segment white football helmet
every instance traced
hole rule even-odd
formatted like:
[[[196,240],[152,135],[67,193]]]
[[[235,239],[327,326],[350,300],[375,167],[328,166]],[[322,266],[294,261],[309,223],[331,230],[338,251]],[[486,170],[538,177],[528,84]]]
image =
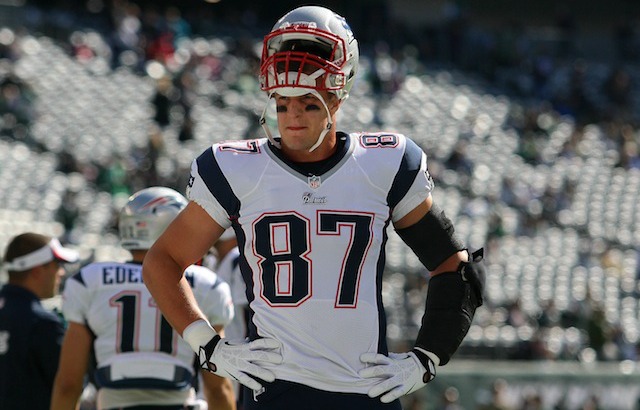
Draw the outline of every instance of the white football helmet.
[[[166,187],[151,187],[139,191],[132,195],[119,214],[119,234],[122,247],[129,250],[148,250],[188,202],[186,198],[174,190]]]
[[[329,110],[318,92],[327,91],[335,94],[341,101],[347,98],[355,80],[359,59],[358,43],[345,19],[341,16],[326,8],[318,6],[302,6],[291,11],[278,20],[269,34],[265,36],[263,43],[260,77],[261,89],[267,92],[270,98],[275,93],[288,97],[295,97],[307,94],[312,94],[321,100],[330,118]],[[260,121],[267,135],[274,144],[279,145],[272,137],[265,120],[266,108]],[[329,117],[329,124],[311,151],[319,145],[333,123]]]

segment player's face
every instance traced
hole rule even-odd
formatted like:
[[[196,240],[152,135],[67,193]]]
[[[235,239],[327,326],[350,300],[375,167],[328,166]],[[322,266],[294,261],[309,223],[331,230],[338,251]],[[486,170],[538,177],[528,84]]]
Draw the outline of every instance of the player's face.
[[[284,151],[290,153],[301,152],[299,153],[307,152],[316,142],[321,133],[328,123],[327,113],[321,102],[318,98],[311,94],[304,95],[299,97],[285,97],[275,94],[276,106],[279,132],[281,137],[281,143]],[[335,96],[326,92],[321,93],[333,116],[337,107]]]
[[[43,266],[46,271],[44,279],[43,292],[44,294],[40,297],[49,298],[55,296],[58,292],[62,276],[64,275],[64,270],[62,266],[59,262],[54,260]]]

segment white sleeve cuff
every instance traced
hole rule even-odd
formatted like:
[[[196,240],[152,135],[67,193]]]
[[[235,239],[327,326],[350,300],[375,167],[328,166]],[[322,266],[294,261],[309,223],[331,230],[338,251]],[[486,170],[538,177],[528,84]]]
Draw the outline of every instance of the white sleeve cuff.
[[[440,360],[438,356],[437,355],[422,348],[418,347],[413,347],[417,350],[425,354],[434,362],[435,366],[437,366],[440,364]]]
[[[200,319],[193,322],[186,327],[183,332],[182,337],[191,347],[194,352],[198,353],[201,346],[204,346],[217,334],[208,322],[202,319]]]

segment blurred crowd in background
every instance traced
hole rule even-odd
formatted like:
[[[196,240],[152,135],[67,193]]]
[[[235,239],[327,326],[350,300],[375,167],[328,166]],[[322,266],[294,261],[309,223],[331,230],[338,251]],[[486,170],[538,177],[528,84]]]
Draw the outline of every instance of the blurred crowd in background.
[[[609,34],[615,47],[605,60],[593,57],[576,43],[581,29],[569,10],[558,9],[549,23],[552,37],[533,36],[525,23],[507,22],[499,27],[480,26],[453,2],[439,25],[426,28],[405,28],[377,6],[349,19],[361,45],[361,69],[353,98],[364,103],[345,124],[366,128],[391,126],[424,143],[438,192],[459,197],[459,217],[483,221],[482,229],[466,231],[476,246],[487,246],[489,296],[458,356],[529,360],[638,360],[640,329],[637,319],[640,269],[640,209],[636,193],[640,190],[640,26],[630,15],[613,24]],[[263,137],[257,121],[262,107],[257,79],[261,38],[271,21],[250,8],[216,16],[214,3],[192,9],[151,2],[88,0],[81,7],[27,2],[20,7],[2,6],[4,28],[0,26],[0,142],[4,147],[27,146],[30,152],[54,155],[52,174],[68,176],[50,215],[64,228],[63,240],[81,247],[87,227],[95,222],[95,208],[107,204],[101,227],[93,232],[105,243],[116,228],[115,212],[131,193],[148,186],[163,185],[184,192],[192,155],[216,140]],[[400,262],[390,268],[386,298],[397,296],[398,312],[390,311],[390,337],[395,344],[411,343],[421,315],[426,282],[424,273]],[[491,144],[492,132],[500,130],[511,150],[507,159],[537,174],[525,176],[503,171],[494,182],[491,159],[484,163],[476,157],[480,146]],[[415,117],[432,118],[445,110],[449,122],[427,122],[425,128]],[[515,265],[519,291],[510,293],[506,279]],[[52,47],[47,61],[32,62],[45,47]],[[5,199],[0,208],[17,209],[25,205]],[[0,178],[15,182],[0,161]],[[528,297],[522,297],[528,286],[543,286]],[[404,111],[425,97],[414,115]],[[557,301],[564,279],[567,297]],[[421,133],[428,127],[433,137],[421,139]],[[47,97],[46,90],[55,89],[59,98]],[[553,287],[547,298],[541,298],[545,286]],[[562,175],[556,173],[558,164],[567,164]],[[563,245],[553,254],[556,236]],[[97,193],[88,201],[86,188]],[[545,260],[548,247],[554,260]],[[86,99],[79,103],[73,97],[82,95]],[[97,144],[85,145],[90,136]],[[473,105],[487,101],[495,106]]]

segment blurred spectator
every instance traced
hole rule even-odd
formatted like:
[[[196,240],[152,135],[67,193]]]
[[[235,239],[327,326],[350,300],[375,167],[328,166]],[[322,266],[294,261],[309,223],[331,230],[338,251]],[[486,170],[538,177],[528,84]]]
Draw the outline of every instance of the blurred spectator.
[[[104,191],[111,193],[114,197],[119,196],[128,197],[130,194],[127,177],[127,167],[125,159],[118,156],[109,159],[108,162],[101,167],[97,182],[98,186]]]
[[[175,89],[169,76],[165,75],[158,80],[156,84],[156,90],[152,99],[152,103],[155,111],[154,118],[155,122],[162,128],[168,126],[171,122],[171,110],[172,104],[176,97],[175,94]]]
[[[622,144],[622,148],[620,154],[620,160],[618,164],[619,165],[626,169],[640,169],[640,150],[636,141],[630,140],[632,141],[627,141]]]
[[[559,42],[558,53],[561,58],[569,58],[573,55],[575,39],[578,29],[574,10],[569,6],[565,4],[559,4],[556,17],[556,25],[559,37],[558,42]]]
[[[115,29],[113,33],[112,50],[113,48],[113,60],[112,64],[115,68],[120,65],[120,58],[125,53],[131,53],[136,56],[140,56],[140,36],[142,28],[142,24],[140,18],[141,11],[139,6],[135,3],[130,2],[126,0],[114,0],[112,7],[112,18]]]
[[[13,134],[15,138],[22,139],[26,136],[23,134],[19,135],[15,132],[21,128],[17,125],[28,127],[35,118],[35,112],[33,108],[33,103],[35,97],[29,86],[17,77],[13,75],[9,75],[3,78],[0,74],[0,116],[3,118],[1,123],[4,132]]]
[[[459,140],[456,144],[452,152],[445,162],[447,169],[453,170],[460,174],[460,176],[465,176],[468,178],[472,175],[473,171],[473,162],[468,158],[467,149],[468,145],[468,141],[463,140]]]
[[[609,340],[605,346],[605,354],[606,360],[618,361],[625,360],[638,361],[638,353],[636,345],[630,341],[626,334],[623,326],[619,322],[610,328]]]
[[[58,156],[58,171],[68,174],[80,171],[80,166],[77,160],[73,154],[66,149],[63,149]]]
[[[517,328],[518,327],[524,326],[530,323],[530,319],[528,315],[522,310],[521,303],[520,299],[516,299],[507,306],[508,311],[507,324]]]
[[[560,325],[561,321],[561,311],[557,308],[553,299],[550,299],[545,302],[542,302],[542,309],[538,317],[537,322],[539,326],[545,328],[549,328]]]
[[[543,410],[544,408],[542,398],[538,392],[534,390],[529,390],[524,393],[523,403],[520,407],[520,410]]]
[[[459,404],[459,400],[460,396],[457,387],[451,386],[445,389],[442,395],[441,402],[437,410],[464,410],[464,408]]]
[[[629,16],[623,16],[620,20],[614,27],[613,37],[616,47],[617,57],[621,63],[627,63],[636,61],[638,57],[637,42],[638,44],[637,31],[637,21]]]
[[[18,34],[13,30],[9,28],[5,27],[0,29],[0,61],[5,59],[11,62],[15,62],[19,58],[21,54],[19,44],[16,40],[18,38]]]
[[[480,403],[476,410],[516,410],[510,403],[508,396],[508,383],[505,379],[499,378],[493,381],[493,383],[491,387],[490,394],[488,401],[484,403]]]
[[[610,330],[603,309],[598,306],[597,305],[586,319],[586,330],[588,338],[588,343],[590,347],[594,349],[599,360],[606,360],[604,349],[608,339]]]
[[[589,396],[582,405],[580,409],[581,410],[600,410],[605,408],[601,407],[599,403],[600,401],[599,397],[595,394],[594,394],[590,396]]]
[[[534,333],[529,339],[519,340],[515,350],[509,358],[513,360],[523,360],[527,361],[538,360],[550,360],[554,359],[554,355],[547,347],[545,341],[545,332],[539,329],[534,332]]]
[[[65,233],[70,234],[73,230],[80,215],[80,211],[77,200],[77,194],[71,190],[67,190],[63,197],[61,205],[56,214],[56,220],[63,224],[65,231]],[[66,240],[70,239],[65,236],[62,238]]]
[[[632,100],[632,90],[633,86],[630,75],[623,67],[616,67],[611,72],[603,85],[603,94],[606,99],[607,106],[603,114],[606,120],[617,120],[627,121],[631,120]]]
[[[178,141],[185,142],[194,139],[194,125],[193,120],[189,117],[185,117],[180,129],[178,136]]]
[[[181,12],[178,7],[171,6],[167,8],[165,13],[166,23],[173,36],[174,43],[174,47],[177,48],[181,40],[188,39],[191,35],[191,27],[189,23],[183,18]]]
[[[587,64],[582,60],[577,60],[571,65],[571,69],[569,76],[568,87],[557,88],[552,98],[554,103],[554,107],[560,115],[569,115],[575,119],[578,126],[593,122],[596,110],[592,103],[587,96],[585,88],[586,84]]]

